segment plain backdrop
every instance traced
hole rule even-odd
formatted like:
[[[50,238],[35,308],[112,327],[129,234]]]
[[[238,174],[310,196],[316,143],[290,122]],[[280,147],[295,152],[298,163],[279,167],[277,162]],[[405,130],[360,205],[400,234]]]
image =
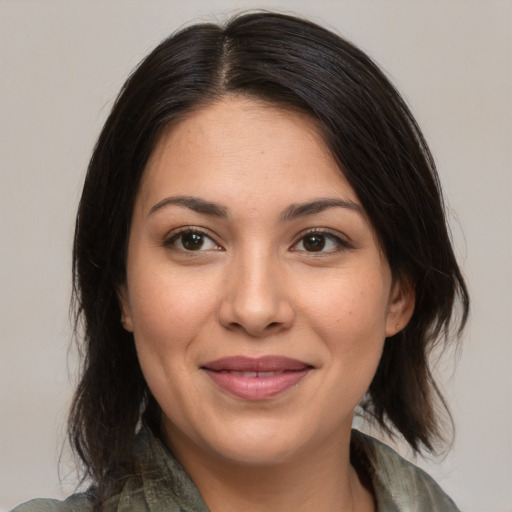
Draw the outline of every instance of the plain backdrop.
[[[386,71],[408,100],[434,152],[446,193],[455,244],[473,297],[471,320],[463,340],[462,352],[456,369],[452,358],[445,359],[440,371],[458,431],[453,449],[445,459],[420,461],[466,512],[512,512],[512,209],[512,2],[495,0],[314,0],[264,1],[196,0],[0,0],[0,327],[0,511],[35,496],[62,497],[74,490],[69,451],[62,449],[66,411],[72,389],[74,356],[68,349],[71,337],[69,314],[71,244],[75,211],[88,157],[118,89],[134,65],[164,37],[187,22],[219,20],[242,9],[261,7],[302,14],[335,30],[365,49]],[[56,469],[62,452],[61,475]]]

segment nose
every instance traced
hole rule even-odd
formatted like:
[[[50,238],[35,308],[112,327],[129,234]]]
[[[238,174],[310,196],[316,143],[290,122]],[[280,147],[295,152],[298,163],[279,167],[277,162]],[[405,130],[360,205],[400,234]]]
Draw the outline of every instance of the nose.
[[[219,309],[219,321],[227,329],[246,333],[250,336],[260,338],[275,334],[290,328],[294,321],[295,313],[289,297],[291,293],[286,284],[286,279],[280,263],[262,255],[252,254],[242,258],[235,259],[226,271],[226,284]]]

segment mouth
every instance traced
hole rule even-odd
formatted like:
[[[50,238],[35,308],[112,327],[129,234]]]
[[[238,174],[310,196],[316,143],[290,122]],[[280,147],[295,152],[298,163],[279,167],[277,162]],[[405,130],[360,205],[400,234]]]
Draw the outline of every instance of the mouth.
[[[276,396],[297,385],[309,373],[314,369],[310,364],[294,359],[281,356],[266,356],[258,358],[250,358],[243,356],[234,356],[211,361],[200,367],[218,387],[229,394],[245,400],[265,400]]]

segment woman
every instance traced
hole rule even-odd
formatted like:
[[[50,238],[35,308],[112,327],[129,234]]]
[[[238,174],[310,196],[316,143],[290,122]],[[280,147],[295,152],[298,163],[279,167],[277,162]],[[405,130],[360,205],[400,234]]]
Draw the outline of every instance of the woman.
[[[398,93],[368,57],[343,39],[309,22],[285,15],[258,13],[235,17],[226,26],[196,25],[179,32],[160,44],[129,77],[102,131],[90,163],[77,218],[74,251],[75,296],[78,322],[83,330],[85,361],[69,419],[69,436],[93,486],[63,502],[35,500],[15,510],[257,511],[261,510],[452,511],[459,510],[432,479],[381,443],[350,428],[356,408],[384,430],[402,435],[415,451],[434,451],[443,427],[435,403],[443,403],[429,368],[428,354],[437,343],[448,343],[454,308],[459,300],[462,310],[459,333],[468,313],[468,295],[449,240],[439,184],[432,157],[416,123]]]

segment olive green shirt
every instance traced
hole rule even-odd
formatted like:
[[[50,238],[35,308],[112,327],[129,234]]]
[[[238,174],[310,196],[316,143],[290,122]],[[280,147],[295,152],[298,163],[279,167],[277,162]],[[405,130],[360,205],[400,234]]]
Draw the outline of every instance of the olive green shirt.
[[[136,438],[135,453],[137,465],[141,470],[135,475],[130,477],[119,494],[109,499],[102,509],[106,512],[208,512],[208,509],[195,485],[185,471],[159,439],[152,434],[149,429],[143,427]],[[360,470],[366,471],[371,480],[376,498],[378,512],[461,512],[454,503],[440,488],[429,475],[404,459],[388,446],[355,430],[352,435],[351,454],[353,463]],[[89,493],[73,495],[64,501],[48,499],[36,499],[16,507],[12,512],[91,512],[93,508],[93,498]]]

